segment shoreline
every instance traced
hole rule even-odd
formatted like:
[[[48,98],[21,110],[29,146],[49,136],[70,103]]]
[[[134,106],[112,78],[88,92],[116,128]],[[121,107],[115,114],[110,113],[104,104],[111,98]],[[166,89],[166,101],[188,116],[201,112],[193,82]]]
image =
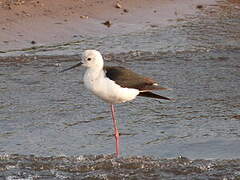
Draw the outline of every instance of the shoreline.
[[[216,4],[216,0],[199,0],[193,1],[189,0],[185,0],[178,4],[176,0],[151,0],[147,1],[141,0],[102,1],[92,0],[88,1],[80,0],[69,0],[67,3],[63,0],[59,0],[57,4],[52,0],[44,0],[34,1],[26,0],[21,4],[22,1],[17,1],[11,4],[6,4],[7,1],[0,1],[0,16],[2,17],[0,21],[0,51],[4,52],[16,49],[20,49],[29,48],[35,46],[47,46],[65,42],[74,41],[75,38],[79,36],[91,36],[121,34],[140,31],[145,28],[154,26],[159,27],[175,24],[186,16],[189,15],[193,15],[210,5]]]

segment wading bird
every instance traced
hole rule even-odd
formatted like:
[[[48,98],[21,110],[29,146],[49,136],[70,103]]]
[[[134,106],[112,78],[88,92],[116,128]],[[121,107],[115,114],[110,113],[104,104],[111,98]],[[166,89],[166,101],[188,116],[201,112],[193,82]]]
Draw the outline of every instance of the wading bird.
[[[110,102],[113,124],[115,133],[116,145],[116,156],[119,157],[119,133],[116,122],[114,104],[122,103],[128,101],[130,101],[136,98],[136,96],[143,96],[147,97],[167,100],[171,100],[170,98],[161,96],[150,91],[157,90],[170,90],[169,88],[165,88],[158,85],[153,79],[146,77],[140,75],[134,72],[123,67],[117,66],[104,66],[103,58],[99,51],[93,50],[87,50],[83,53],[81,62],[71,67],[65,69],[59,72],[62,72],[81,66],[87,67],[83,79],[85,87],[89,90],[94,94],[109,104]]]

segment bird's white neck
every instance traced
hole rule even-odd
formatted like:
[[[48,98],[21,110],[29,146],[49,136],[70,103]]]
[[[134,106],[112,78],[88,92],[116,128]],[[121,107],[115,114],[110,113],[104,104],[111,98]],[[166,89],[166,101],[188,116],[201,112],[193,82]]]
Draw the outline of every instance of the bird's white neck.
[[[90,67],[92,68],[88,68],[85,73],[84,75],[84,79],[85,78],[92,80],[95,80],[99,78],[101,76],[103,76],[104,71],[103,73],[103,68],[95,67]]]

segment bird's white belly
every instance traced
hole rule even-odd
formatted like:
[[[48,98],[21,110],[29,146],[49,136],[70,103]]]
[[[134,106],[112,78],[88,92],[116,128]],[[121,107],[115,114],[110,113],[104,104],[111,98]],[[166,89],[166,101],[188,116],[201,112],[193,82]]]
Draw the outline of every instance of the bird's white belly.
[[[97,96],[103,100],[109,103],[114,104],[121,103],[132,100],[139,94],[139,90],[131,88],[123,88],[117,84],[113,81],[105,77],[104,78],[100,78],[94,79],[84,78],[84,85],[90,90]]]

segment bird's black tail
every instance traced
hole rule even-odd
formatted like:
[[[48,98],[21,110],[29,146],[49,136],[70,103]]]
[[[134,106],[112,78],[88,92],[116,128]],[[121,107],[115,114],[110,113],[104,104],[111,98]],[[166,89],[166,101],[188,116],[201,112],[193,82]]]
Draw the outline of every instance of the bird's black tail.
[[[157,94],[155,94],[151,92],[141,92],[137,95],[140,96],[142,96],[147,97],[160,99],[169,100],[173,100],[167,97],[161,96]]]

